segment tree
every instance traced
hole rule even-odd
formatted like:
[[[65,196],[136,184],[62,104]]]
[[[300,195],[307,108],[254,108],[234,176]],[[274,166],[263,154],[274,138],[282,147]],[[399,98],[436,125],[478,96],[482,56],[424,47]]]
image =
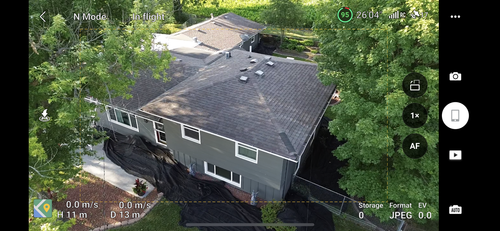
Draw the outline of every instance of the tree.
[[[283,41],[285,29],[299,26],[303,19],[304,14],[299,1],[295,0],[270,0],[270,4],[268,8],[262,12],[261,18],[265,21],[266,24],[271,24],[279,27],[281,32],[280,41],[280,45]]]
[[[438,219],[438,209],[439,205],[438,192],[439,175],[438,166],[438,127],[439,123],[438,92],[438,36],[439,26],[438,1],[399,0],[390,2],[377,0],[369,1],[349,1],[335,2],[322,3],[318,9],[318,18],[315,23],[315,28],[321,44],[321,55],[318,59],[319,79],[326,84],[334,83],[340,91],[342,102],[330,109],[334,118],[329,125],[330,132],[340,138],[348,141],[332,153],[340,160],[348,160],[347,166],[338,171],[343,175],[338,184],[351,196],[359,197],[371,203],[384,202],[384,209],[365,209],[366,214],[374,214],[386,221],[394,210],[385,202],[412,204],[412,208],[403,209],[414,214],[431,212],[433,219]],[[410,98],[402,90],[402,79],[411,72],[420,73],[426,77],[428,84],[427,92],[419,98]],[[411,133],[418,133],[426,138],[428,145],[427,153],[422,157],[417,159],[408,158],[401,148],[403,139]],[[405,125],[401,116],[405,106],[411,103],[418,103],[424,106],[428,113],[427,121],[421,128],[411,128]],[[353,11],[380,12],[377,18],[357,19],[355,14],[353,20],[347,23],[339,22],[336,13],[343,6],[349,6]],[[406,18],[390,19],[386,16],[396,11],[407,12]],[[409,14],[414,10],[428,12],[425,18],[421,17],[413,19]],[[419,202],[427,203],[426,208],[421,209],[417,206]],[[415,219],[420,222],[426,219]]]
[[[62,0],[58,9],[52,8],[53,2],[42,1],[30,4],[29,49],[29,199],[29,208],[33,208],[33,198],[44,196],[41,192],[49,190],[57,192],[60,199],[64,198],[64,190],[72,185],[67,183],[69,179],[77,180],[82,155],[94,155],[95,151],[85,149],[88,145],[95,145],[106,139],[105,134],[96,130],[92,125],[97,119],[96,106],[85,101],[85,96],[91,96],[103,102],[119,96],[130,98],[130,88],[139,77],[138,72],[147,68],[151,69],[155,78],[169,81],[164,71],[169,68],[171,57],[168,51],[159,52],[151,50],[152,32],[159,30],[161,22],[138,20],[123,22],[121,15],[116,18],[111,17],[112,11],[103,11],[95,6],[106,5],[108,1],[77,1],[69,4]],[[122,8],[128,15],[148,13],[155,14],[165,14],[162,4],[155,0],[146,2],[134,1],[130,8]],[[73,20],[73,12],[88,12],[92,14],[104,13],[110,16],[109,20],[95,21],[85,21]],[[41,12],[35,13],[39,9],[51,9],[44,24],[38,17]],[[38,119],[46,109],[51,121],[43,122]]]

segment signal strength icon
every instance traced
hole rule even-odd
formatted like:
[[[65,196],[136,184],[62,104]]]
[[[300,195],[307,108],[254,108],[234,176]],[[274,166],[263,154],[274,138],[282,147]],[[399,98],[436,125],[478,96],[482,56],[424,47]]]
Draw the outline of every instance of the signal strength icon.
[[[392,13],[394,14],[389,15],[389,19],[392,19],[405,18],[405,14],[407,13],[403,12],[395,11],[397,12]]]
[[[399,11],[394,12],[393,14],[389,15],[389,19],[392,19],[399,18]]]

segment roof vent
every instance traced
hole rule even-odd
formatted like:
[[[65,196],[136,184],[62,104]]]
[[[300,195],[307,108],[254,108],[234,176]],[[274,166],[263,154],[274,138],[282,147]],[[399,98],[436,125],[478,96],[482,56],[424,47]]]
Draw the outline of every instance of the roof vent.
[[[292,57],[287,57],[286,59],[294,60],[294,58]]]
[[[271,56],[265,56],[264,59],[269,60],[271,60]]]
[[[273,62],[269,61],[265,63],[267,64],[266,65],[270,66],[274,66],[276,64]]]
[[[245,67],[244,68],[240,68],[241,73],[242,72],[247,70],[249,68]]]
[[[256,63],[257,61],[257,59],[254,59],[250,60],[250,63]]]
[[[262,70],[259,70],[255,72],[255,74],[261,77],[263,77],[264,73]]]
[[[197,37],[193,37],[194,42],[197,43],[198,43],[198,41]]]
[[[248,81],[248,77],[244,76],[241,76],[239,79],[239,81],[243,83],[247,83]]]
[[[213,13],[210,13],[211,17],[211,20],[215,19],[214,18]]]
[[[227,60],[228,59],[231,57],[231,53],[229,52],[225,52],[225,56]]]
[[[225,15],[224,18],[227,19],[228,17],[229,16]]]

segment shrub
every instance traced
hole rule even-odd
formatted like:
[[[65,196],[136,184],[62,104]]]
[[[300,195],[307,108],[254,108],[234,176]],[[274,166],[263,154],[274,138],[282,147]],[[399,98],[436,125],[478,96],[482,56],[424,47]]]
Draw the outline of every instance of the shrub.
[[[314,41],[312,40],[304,40],[300,42],[302,43],[301,44],[305,46],[314,46]]]
[[[290,43],[296,46],[297,45],[299,44],[299,41],[295,39],[288,39],[289,43]]]
[[[265,223],[284,223],[276,217],[282,211],[284,207],[284,203],[277,203],[274,199],[272,203],[268,203],[264,206],[261,208],[262,212],[262,222]],[[273,229],[277,231],[295,231],[297,227],[291,226],[266,226],[267,229]]]
[[[317,54],[318,52],[318,50],[311,50],[310,52],[314,54]]]
[[[296,51],[300,52],[304,51],[305,47],[306,46],[301,45],[297,45],[295,48]]]
[[[292,50],[296,49],[296,45],[295,45],[291,43],[290,43],[288,44],[287,44],[285,48],[291,50]]]

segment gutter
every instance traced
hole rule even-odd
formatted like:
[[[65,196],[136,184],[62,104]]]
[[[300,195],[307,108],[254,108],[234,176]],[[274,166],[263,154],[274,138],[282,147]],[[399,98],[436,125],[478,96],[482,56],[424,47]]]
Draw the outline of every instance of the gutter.
[[[317,131],[317,127],[318,127],[322,117],[323,117],[329,105],[331,99],[335,93],[336,89],[336,84],[333,90],[333,92],[328,99],[326,106],[325,106],[321,115],[318,119],[318,121],[314,127],[313,131],[309,137],[308,141],[305,143],[308,144],[310,143],[313,136]],[[298,159],[298,164],[296,169],[293,175],[296,176],[297,173],[301,165],[301,162],[306,146],[305,146],[301,154]]]
[[[168,118],[161,116],[145,111],[141,108],[137,110],[139,111],[146,114],[147,114],[160,118],[179,124],[188,126],[193,127],[199,130],[212,135],[223,138],[230,141],[235,142],[241,143],[248,146],[254,147],[254,146],[241,142],[235,140],[206,130],[187,124]],[[258,147],[255,147],[256,149],[264,151],[272,155],[280,158],[286,160],[291,161],[295,163],[297,163],[297,160],[294,160],[274,153]]]

